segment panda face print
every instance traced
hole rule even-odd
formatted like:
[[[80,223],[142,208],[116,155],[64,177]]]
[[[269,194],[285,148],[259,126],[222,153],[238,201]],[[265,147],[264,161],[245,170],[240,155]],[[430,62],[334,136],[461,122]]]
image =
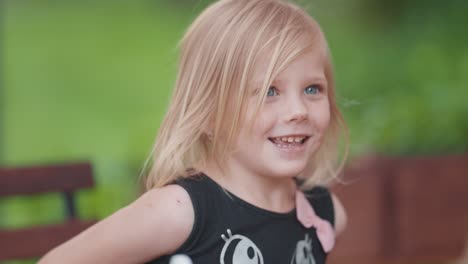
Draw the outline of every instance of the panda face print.
[[[248,238],[239,234],[233,235],[232,234],[230,229],[227,229],[227,238],[224,234],[220,235],[225,242],[220,257],[220,264],[264,264],[262,254],[256,245]]]

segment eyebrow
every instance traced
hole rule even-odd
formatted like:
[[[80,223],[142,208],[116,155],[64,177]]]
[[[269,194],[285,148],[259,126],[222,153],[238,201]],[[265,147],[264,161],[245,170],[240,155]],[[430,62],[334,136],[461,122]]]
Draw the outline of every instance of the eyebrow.
[[[324,77],[306,77],[308,78],[304,78],[304,84],[306,81],[308,85],[313,84],[319,83],[320,84],[328,84],[328,80]],[[284,82],[284,81],[280,79],[276,79],[271,83],[275,83],[280,84]]]

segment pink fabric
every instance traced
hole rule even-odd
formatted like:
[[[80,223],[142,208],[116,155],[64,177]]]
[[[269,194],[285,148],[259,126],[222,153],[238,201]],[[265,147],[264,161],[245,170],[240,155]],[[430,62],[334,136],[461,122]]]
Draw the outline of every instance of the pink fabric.
[[[315,227],[317,231],[317,235],[320,242],[325,252],[330,252],[334,246],[335,242],[335,233],[333,228],[329,222],[317,216],[313,208],[307,199],[302,191],[298,190],[296,192],[296,210],[297,218],[306,228]]]

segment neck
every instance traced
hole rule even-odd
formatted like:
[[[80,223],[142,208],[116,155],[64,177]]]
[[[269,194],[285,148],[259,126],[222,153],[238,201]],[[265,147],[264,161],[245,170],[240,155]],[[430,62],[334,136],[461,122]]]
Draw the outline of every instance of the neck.
[[[214,162],[210,162],[201,170],[225,189],[242,199],[260,208],[275,212],[281,213],[290,212],[295,206],[295,201],[296,183],[292,177],[284,177],[278,178],[265,175],[260,175],[229,163],[222,171]]]

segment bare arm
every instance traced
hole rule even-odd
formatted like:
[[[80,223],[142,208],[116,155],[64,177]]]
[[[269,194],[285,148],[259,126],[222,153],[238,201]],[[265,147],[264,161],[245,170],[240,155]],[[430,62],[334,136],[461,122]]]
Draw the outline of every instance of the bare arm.
[[[194,220],[193,207],[188,193],[181,187],[177,185],[170,185],[157,189],[150,190],[131,204],[116,212],[107,218],[97,223],[75,237],[54,249],[44,256],[38,263],[43,264],[68,263],[141,263],[173,252],[187,239],[191,231]]]
[[[347,215],[345,210],[342,204],[338,198],[337,196],[332,193],[332,200],[334,209],[336,232],[337,235],[341,234],[345,229],[347,225]]]

